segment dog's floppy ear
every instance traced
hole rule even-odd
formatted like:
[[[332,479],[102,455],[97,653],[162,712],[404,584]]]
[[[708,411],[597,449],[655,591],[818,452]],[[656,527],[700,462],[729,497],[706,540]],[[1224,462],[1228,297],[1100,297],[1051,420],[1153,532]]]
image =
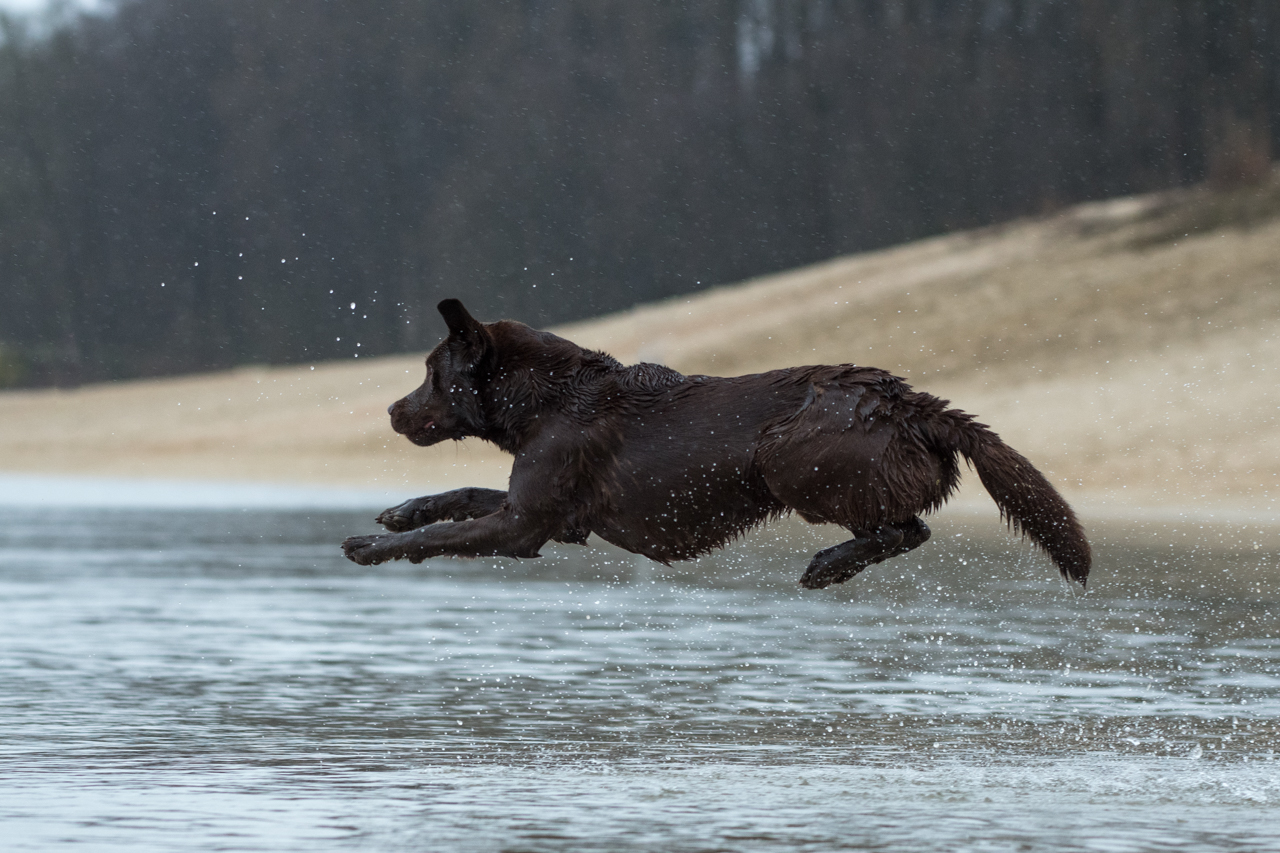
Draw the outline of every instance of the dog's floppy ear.
[[[439,302],[438,310],[446,322],[450,335],[450,339],[462,344],[464,349],[473,361],[478,362],[484,354],[492,348],[492,339],[481,323],[473,318],[458,299],[450,298]]]

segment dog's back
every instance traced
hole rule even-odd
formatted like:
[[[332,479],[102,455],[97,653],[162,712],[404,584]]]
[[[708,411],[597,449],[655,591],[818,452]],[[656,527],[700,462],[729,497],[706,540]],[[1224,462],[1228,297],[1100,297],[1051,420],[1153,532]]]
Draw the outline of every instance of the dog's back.
[[[812,523],[833,523],[855,532],[909,524],[921,514],[939,509],[959,482],[958,453],[970,458],[1007,519],[1049,552],[1065,576],[1084,582],[1090,564],[1087,540],[1066,503],[1030,464],[967,414],[881,370],[852,365],[806,366],[730,378],[681,375],[657,366],[639,365],[613,370],[612,403],[591,428],[616,432],[616,451],[592,473],[600,497],[583,516],[591,530],[612,543],[662,561],[687,559],[718,547],[764,519],[793,510]],[[634,381],[645,374],[662,380]],[[641,394],[628,395],[628,384]]]
[[[925,409],[939,408],[936,399],[916,392],[884,371],[847,365],[800,367],[736,377],[682,376],[664,367],[640,365],[616,368],[598,380],[607,391],[591,395],[604,401],[586,428],[584,440],[608,433],[616,450],[591,475],[603,499],[583,515],[592,529],[609,542],[663,561],[687,559],[720,546],[744,530],[773,515],[795,510],[808,521],[835,523],[852,530],[906,520],[943,502],[956,480],[954,453],[938,455],[918,440],[918,431],[902,430],[903,422]],[[661,374],[661,384],[637,379]]]

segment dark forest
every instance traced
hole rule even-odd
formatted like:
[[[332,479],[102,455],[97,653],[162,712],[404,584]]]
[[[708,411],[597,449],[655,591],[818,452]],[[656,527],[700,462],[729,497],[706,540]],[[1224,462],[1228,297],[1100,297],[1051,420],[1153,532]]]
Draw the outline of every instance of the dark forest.
[[[431,347],[443,331],[433,307],[444,296],[460,296],[481,318],[514,317],[538,324],[575,319],[851,252],[1023,215],[1045,214],[1072,202],[1200,182],[1246,183],[1267,171],[1280,129],[1280,5],[1271,0],[694,0],[640,3],[617,0],[126,0],[113,13],[82,16],[37,30],[5,18],[0,43],[0,385],[48,385],[214,369],[240,364],[362,357]]]

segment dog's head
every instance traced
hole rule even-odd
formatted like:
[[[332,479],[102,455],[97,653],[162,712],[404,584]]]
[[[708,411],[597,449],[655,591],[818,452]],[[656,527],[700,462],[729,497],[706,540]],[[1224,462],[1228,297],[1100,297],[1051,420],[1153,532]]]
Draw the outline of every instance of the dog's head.
[[[458,299],[446,299],[437,306],[449,329],[449,336],[427,356],[425,380],[419,388],[390,406],[388,411],[393,429],[419,446],[428,446],[447,439],[459,440],[467,436],[483,434],[486,427],[481,396],[484,384],[492,370],[496,356],[494,341],[486,327],[471,316]]]

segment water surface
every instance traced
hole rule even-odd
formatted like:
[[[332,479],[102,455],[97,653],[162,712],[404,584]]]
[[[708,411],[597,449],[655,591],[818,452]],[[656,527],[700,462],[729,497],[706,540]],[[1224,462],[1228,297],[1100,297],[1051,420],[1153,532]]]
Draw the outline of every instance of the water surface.
[[[811,552],[833,538],[783,524],[714,558],[668,568],[607,548],[550,547],[541,561],[446,560],[356,568],[335,547],[345,534],[370,530],[370,512],[231,510],[78,510],[51,505],[4,511],[0,542],[0,824],[8,850],[631,850],[1280,850],[1280,554],[1242,542],[1195,548],[1102,546],[1087,596],[1058,582],[1046,562],[993,527],[936,523],[932,542],[833,591],[804,592],[794,584]]]

